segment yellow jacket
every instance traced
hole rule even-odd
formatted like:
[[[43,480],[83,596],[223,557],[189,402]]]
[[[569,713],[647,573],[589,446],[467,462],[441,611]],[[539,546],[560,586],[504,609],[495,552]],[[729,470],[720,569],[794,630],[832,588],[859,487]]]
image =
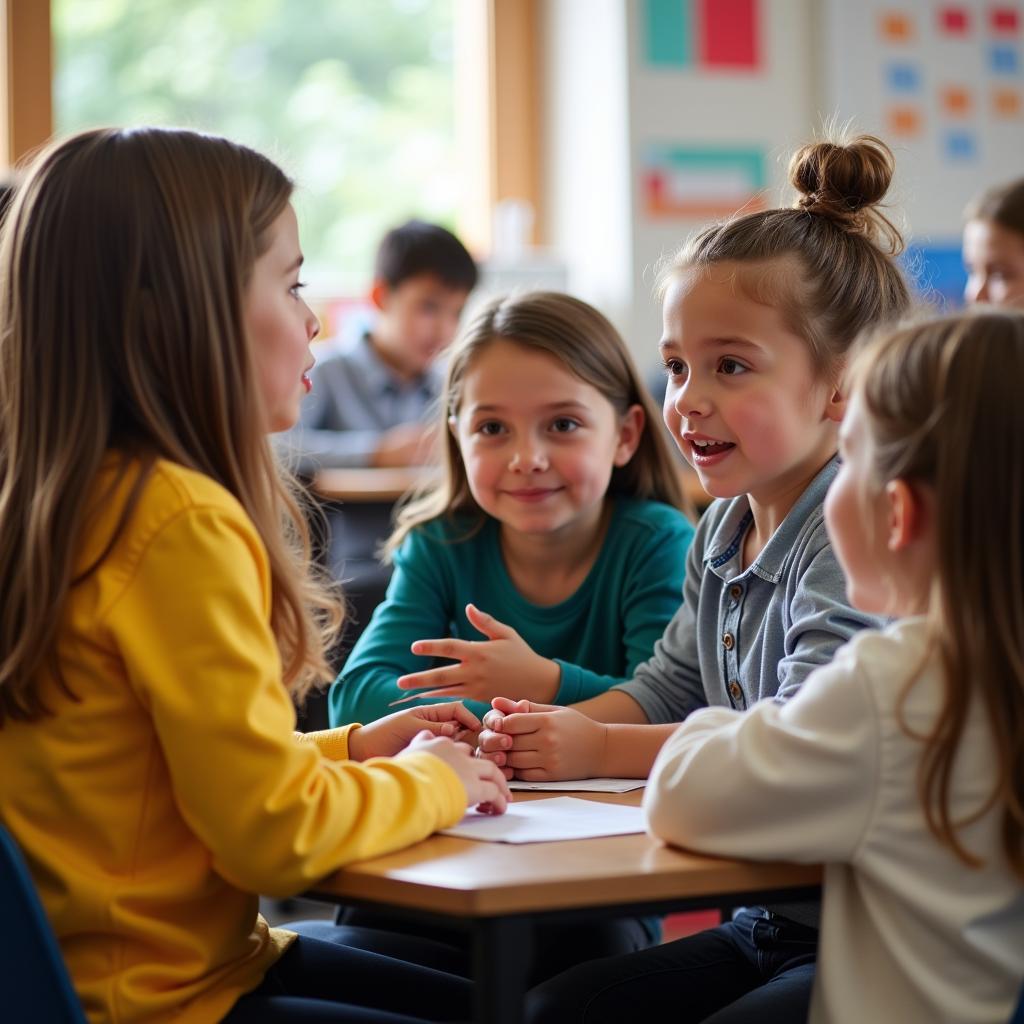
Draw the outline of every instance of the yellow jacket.
[[[54,715],[30,724],[9,721],[0,732],[0,816],[22,847],[90,1021],[208,1023],[220,1019],[241,994],[254,988],[294,937],[268,928],[257,912],[257,893],[292,895],[347,862],[401,848],[457,821],[465,809],[465,791],[452,769],[428,753],[357,763],[346,761],[350,726],[301,737],[294,733],[295,713],[281,681],[280,658],[269,626],[270,578],[265,549],[237,500],[211,479],[168,462],[158,462],[122,535],[97,571],[73,589],[61,620],[59,653],[65,679],[78,700],[72,702],[48,676],[39,685]],[[136,469],[109,496],[116,460],[110,457],[99,480],[78,563],[79,571],[101,554],[116,525]]]

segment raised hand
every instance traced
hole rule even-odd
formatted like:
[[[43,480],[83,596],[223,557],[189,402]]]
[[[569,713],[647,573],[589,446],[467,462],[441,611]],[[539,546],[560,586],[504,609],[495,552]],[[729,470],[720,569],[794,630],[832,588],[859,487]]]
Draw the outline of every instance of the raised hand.
[[[411,645],[412,652],[419,655],[452,659],[458,663],[403,676],[397,680],[398,688],[405,690],[429,688],[394,703],[420,698],[449,696],[488,702],[497,697],[518,698],[547,701],[556,697],[562,672],[556,662],[536,654],[514,629],[469,604],[466,609],[467,619],[488,639],[481,641],[470,641],[451,638],[420,640]]]

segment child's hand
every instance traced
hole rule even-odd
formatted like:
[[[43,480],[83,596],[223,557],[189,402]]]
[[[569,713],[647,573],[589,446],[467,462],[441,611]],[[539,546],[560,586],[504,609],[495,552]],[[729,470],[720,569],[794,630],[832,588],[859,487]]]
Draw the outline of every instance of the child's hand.
[[[467,806],[492,814],[504,813],[511,798],[507,783],[499,769],[490,761],[474,757],[472,749],[466,743],[456,743],[446,738],[435,737],[430,732],[424,731],[417,735],[399,757],[412,752],[426,752],[443,760],[456,772],[467,793]]]
[[[573,709],[498,698],[493,701],[493,709],[484,716],[484,730],[479,734],[478,753],[480,758],[490,760],[503,769],[505,776],[531,781],[546,781],[589,778],[603,776],[607,727]]]
[[[515,630],[469,604],[465,610],[470,623],[489,639],[482,641],[470,641],[454,639],[420,640],[412,644],[412,652],[419,655],[456,659],[459,663],[399,677],[398,688],[405,690],[433,687],[410,698],[450,696],[487,702],[498,696],[545,701],[553,699],[559,688],[561,671],[556,662],[536,654]]]
[[[395,755],[409,744],[412,739],[427,730],[432,735],[461,740],[474,736],[482,726],[478,718],[459,701],[443,704],[416,707],[394,713],[351,732],[349,736],[349,753],[352,760],[364,760],[371,757]]]

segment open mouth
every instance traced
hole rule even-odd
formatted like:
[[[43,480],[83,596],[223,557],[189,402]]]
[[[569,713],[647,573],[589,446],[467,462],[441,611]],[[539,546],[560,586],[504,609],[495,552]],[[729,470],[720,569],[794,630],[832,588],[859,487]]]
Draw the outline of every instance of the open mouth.
[[[306,393],[311,392],[312,388],[312,383],[311,379],[307,373],[303,373],[301,378],[304,389]]]
[[[717,455],[723,454],[731,450],[735,447],[735,443],[715,441],[693,440],[691,443],[692,450],[695,456],[699,458],[708,458]]]

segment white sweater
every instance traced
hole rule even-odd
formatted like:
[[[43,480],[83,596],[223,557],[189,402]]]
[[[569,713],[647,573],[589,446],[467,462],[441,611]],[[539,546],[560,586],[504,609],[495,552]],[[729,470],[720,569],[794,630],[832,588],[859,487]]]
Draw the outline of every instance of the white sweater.
[[[735,857],[826,863],[821,940],[811,1015],[812,1024],[979,1022],[1005,1024],[1024,978],[1024,884],[1012,874],[999,848],[999,810],[989,812],[957,833],[966,848],[984,859],[983,869],[970,869],[928,831],[916,788],[921,742],[910,738],[897,721],[897,698],[926,653],[924,619],[906,619],[882,632],[864,631],[839,651],[833,663],[814,672],[789,702],[762,701],[746,712],[714,707],[694,712],[664,746],[653,769],[644,802],[650,832],[668,842],[702,852]],[[988,795],[993,774],[991,735],[980,702],[975,702],[959,749],[951,791],[954,822],[978,808]],[[917,733],[929,731],[941,700],[942,678],[933,656],[903,705],[904,721]]]

